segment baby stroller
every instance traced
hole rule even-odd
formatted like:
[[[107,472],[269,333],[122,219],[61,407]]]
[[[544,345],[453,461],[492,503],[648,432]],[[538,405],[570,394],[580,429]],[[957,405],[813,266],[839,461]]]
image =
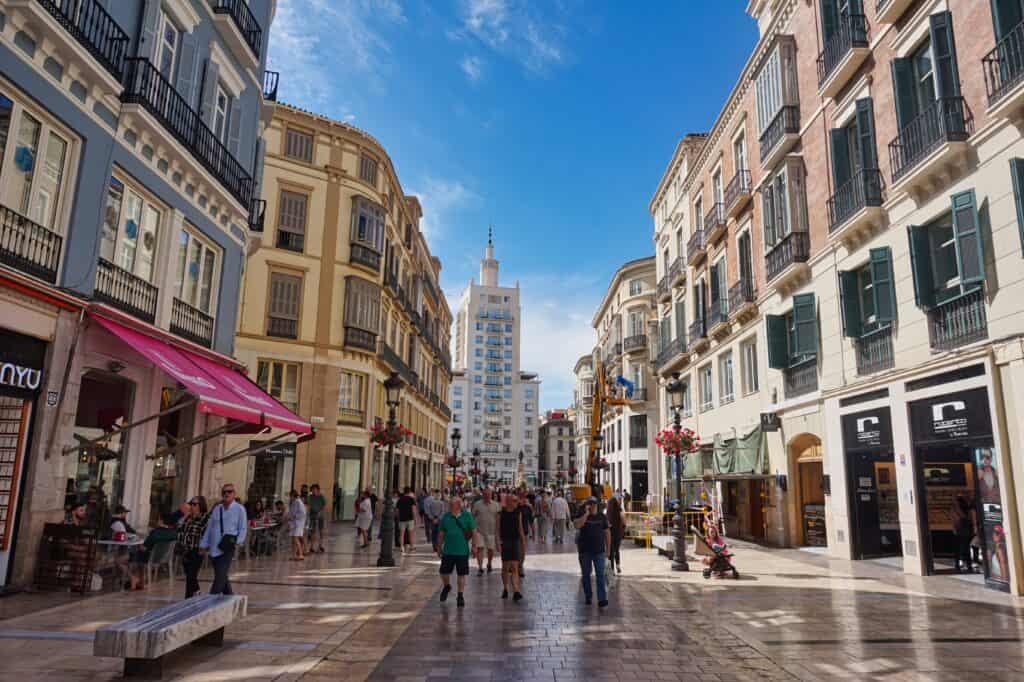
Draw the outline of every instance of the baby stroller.
[[[739,574],[731,561],[733,554],[728,550],[727,545],[709,544],[697,528],[691,526],[691,531],[694,535],[698,544],[698,550],[704,549],[697,553],[706,555],[704,561],[706,565],[702,574],[705,579],[709,579],[714,573],[722,577],[731,572],[733,579],[739,579]]]

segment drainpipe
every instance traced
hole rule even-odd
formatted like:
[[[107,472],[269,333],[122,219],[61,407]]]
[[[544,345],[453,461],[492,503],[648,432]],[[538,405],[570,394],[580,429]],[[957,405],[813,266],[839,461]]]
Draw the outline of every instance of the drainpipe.
[[[56,415],[51,425],[50,431],[43,454],[44,460],[49,460],[51,450],[55,441],[60,422],[60,418],[64,405],[73,362],[81,332],[85,322],[85,309],[81,308],[79,317],[69,351],[63,374],[59,399],[56,408]]]

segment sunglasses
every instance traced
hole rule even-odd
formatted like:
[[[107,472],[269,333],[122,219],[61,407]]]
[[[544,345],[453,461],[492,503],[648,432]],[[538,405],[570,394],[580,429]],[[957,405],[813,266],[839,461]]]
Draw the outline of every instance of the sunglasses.
[[[236,493],[234,489],[229,489],[227,490],[222,490],[222,495],[227,495]]]

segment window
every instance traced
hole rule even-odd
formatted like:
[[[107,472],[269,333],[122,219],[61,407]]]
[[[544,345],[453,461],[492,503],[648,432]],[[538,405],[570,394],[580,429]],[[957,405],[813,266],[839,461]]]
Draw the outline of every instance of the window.
[[[379,327],[380,313],[380,289],[375,283],[357,276],[347,276],[345,280],[345,300],[344,325],[372,333],[376,336]]]
[[[881,201],[880,179],[877,173],[859,174],[862,169],[877,170],[876,146],[874,128],[873,104],[870,97],[856,100],[854,118],[845,126],[830,130],[829,134],[832,153],[832,170],[835,193],[833,200],[835,213],[829,216],[833,224],[845,218],[866,204],[873,205]],[[857,181],[856,185],[850,185],[850,181]]]
[[[511,377],[506,377],[508,376],[504,377],[504,384],[507,385],[511,385],[512,381]]]
[[[868,264],[855,271],[840,271],[839,276],[843,330],[845,337],[858,338],[892,322],[896,315],[896,307],[890,248],[884,247],[870,250],[870,259]]]
[[[764,61],[763,65],[756,77],[756,103],[758,134],[762,135],[773,122],[785,105],[797,105],[796,69],[795,64],[795,42],[791,36],[779,36],[776,42],[776,46]]]
[[[728,310],[728,289],[726,281],[726,259],[723,251],[722,257],[711,267],[709,275],[710,287],[710,306],[711,316],[720,315],[720,319],[724,320],[727,316]],[[714,317],[710,322],[714,323]]]
[[[951,100],[960,96],[960,80],[954,46],[952,15],[948,11],[929,15],[929,35],[909,57],[892,59],[892,76],[898,125],[901,132],[899,139],[901,160],[911,161],[928,150],[937,135],[964,131],[963,117],[965,113],[959,103]],[[942,110],[934,119],[943,123],[928,122],[927,129],[915,130],[911,135],[905,132],[907,126],[936,106],[937,101],[942,104]]]
[[[628,336],[639,336],[645,333],[645,327],[646,323],[644,313],[641,311],[631,311],[628,313],[627,322]]]
[[[346,371],[342,371],[340,377],[337,418],[338,423],[350,422],[361,423],[364,417],[364,387],[366,383],[366,378],[363,374]]]
[[[742,133],[733,141],[733,162],[737,175],[748,168],[745,137]]]
[[[298,399],[300,364],[268,360],[259,360],[257,368],[257,384],[270,395],[279,401],[292,412],[298,412]]]
[[[457,399],[453,401],[453,407],[456,409],[461,409],[462,407],[462,401],[461,399]]]
[[[720,405],[731,403],[734,399],[734,384],[733,361],[733,355],[730,350],[718,356],[719,384]]]
[[[365,198],[357,196],[353,198],[351,236],[351,241],[367,247],[379,253],[383,252],[385,233],[385,214],[382,208]]]
[[[453,413],[452,418],[453,423],[461,423],[462,419],[460,414],[454,414]]]
[[[766,180],[762,186],[763,217],[765,236],[765,247],[768,252],[792,232],[805,232],[807,228],[807,217],[803,170],[798,159],[792,159],[783,164],[775,174]]]
[[[313,159],[313,135],[311,134],[292,129],[286,129],[284,139],[284,156],[304,162],[311,163]]]
[[[757,349],[756,340],[752,339],[750,341],[744,342],[741,346],[742,380],[742,388],[744,395],[748,395],[757,392],[759,388]]]
[[[477,357],[483,357],[483,349],[479,348],[475,348],[474,351],[474,356]]]
[[[984,253],[974,191],[969,190],[952,196],[952,211],[927,226],[912,226],[908,227],[915,298],[918,306],[928,309],[981,286],[985,279]]]
[[[304,239],[307,216],[308,196],[297,192],[282,190],[279,195],[279,202],[277,237],[277,247],[302,253],[304,246]]]
[[[512,371],[512,364],[510,363],[504,363],[504,371],[508,372]]]
[[[230,100],[222,86],[218,83],[216,92],[215,109],[213,121],[213,131],[217,139],[225,143],[227,140]]]
[[[720,168],[715,170],[712,176],[712,184],[713,204],[720,204],[723,200],[723,189],[721,169]],[[724,218],[724,214],[718,217]]]
[[[634,279],[629,281],[629,295],[632,296],[638,295],[642,293],[643,285],[642,280],[638,279]]]
[[[152,281],[162,210],[145,198],[133,188],[112,176],[108,185],[106,208],[100,238],[100,257],[148,282]]]
[[[461,386],[454,386],[453,389],[453,394],[458,396],[462,396],[463,394],[463,387]]]
[[[713,408],[713,378],[712,365],[709,363],[699,370],[700,398],[700,408],[701,412],[707,411]]]
[[[481,335],[476,335],[475,338],[475,343],[482,344],[484,341],[484,337]]]
[[[511,359],[513,356],[513,352],[509,350],[504,350],[503,355],[504,359]]]
[[[214,293],[215,289],[213,285],[220,251],[202,238],[192,230],[187,227],[180,232],[179,240],[174,294],[178,299],[207,314],[212,314]]]
[[[481,322],[476,322],[475,325],[475,330],[478,331],[482,331],[483,329],[483,323]]]
[[[505,332],[510,334],[513,330],[513,325],[511,324],[506,324],[505,327]]]
[[[477,361],[475,362],[474,363],[474,369],[479,371],[483,369],[483,364],[481,361]]]
[[[270,278],[268,308],[268,331],[266,335],[287,338],[297,338],[302,281],[301,277],[272,271]]]
[[[160,73],[169,82],[174,84],[177,65],[177,54],[180,41],[180,31],[172,22],[165,12],[161,10],[159,18],[159,43],[157,47],[157,62]]]
[[[376,187],[377,183],[377,162],[368,156],[362,155],[359,162],[359,178],[372,186]]]
[[[799,294],[793,296],[793,310],[785,315],[766,315],[769,366],[776,369],[786,369],[815,357],[817,353],[817,331],[816,304],[814,294]]]
[[[694,203],[693,214],[693,229],[694,233],[703,229],[703,221],[702,198],[697,196]]]
[[[482,384],[483,379],[482,375],[475,375],[474,374],[473,379],[474,384]]]

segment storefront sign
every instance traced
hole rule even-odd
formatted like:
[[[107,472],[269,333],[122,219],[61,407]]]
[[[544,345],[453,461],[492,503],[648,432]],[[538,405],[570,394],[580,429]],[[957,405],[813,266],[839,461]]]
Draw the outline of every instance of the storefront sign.
[[[46,343],[37,339],[6,330],[0,330],[0,393],[31,400],[38,394],[42,381],[42,372],[45,360]]]
[[[911,420],[915,443],[958,440],[992,436],[992,430],[986,388],[979,388],[971,390],[913,402],[910,404]]]
[[[872,410],[845,415],[842,418],[843,443],[845,451],[854,451],[868,449],[890,449],[892,445],[891,413],[889,407],[883,407]]]
[[[1005,536],[999,479],[994,449],[988,447],[974,448],[974,457],[977,468],[977,504],[981,512],[981,525],[983,533],[983,548],[985,555],[986,586],[1009,592],[1009,575],[1007,541]]]

